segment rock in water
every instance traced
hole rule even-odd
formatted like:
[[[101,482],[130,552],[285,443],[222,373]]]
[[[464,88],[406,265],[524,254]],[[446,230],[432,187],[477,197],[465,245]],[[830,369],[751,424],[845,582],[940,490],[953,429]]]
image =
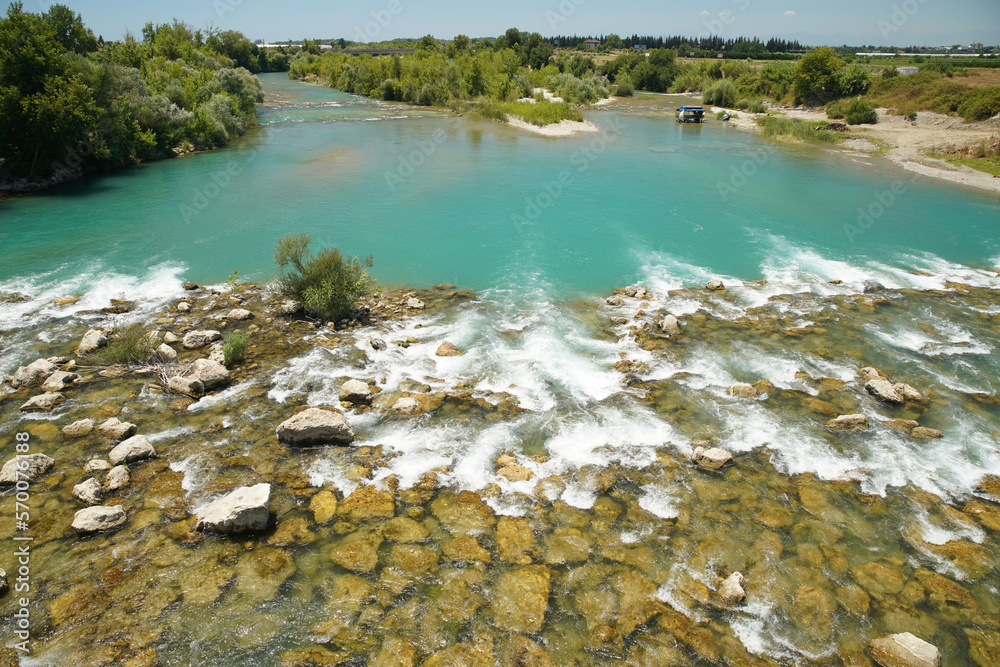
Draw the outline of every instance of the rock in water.
[[[196,398],[204,393],[204,385],[198,378],[189,376],[176,376],[169,379],[167,387],[168,391],[172,393],[181,394]]]
[[[72,492],[73,496],[82,502],[87,505],[97,505],[101,500],[101,493],[102,491],[100,483],[94,478],[88,478],[87,480],[74,486]]]
[[[251,530],[261,530],[266,528],[269,518],[270,484],[263,483],[250,487],[241,487],[214,501],[197,512],[196,529],[200,530],[230,534]]]
[[[883,402],[894,404],[902,404],[904,401],[903,397],[898,394],[891,383],[887,380],[881,379],[870,379],[865,384],[865,389],[877,399]]]
[[[307,446],[333,444],[338,445],[347,445],[354,441],[354,433],[343,414],[329,409],[310,408],[283,422],[277,427],[276,432],[279,441],[290,445]]]
[[[911,437],[918,439],[938,439],[943,437],[943,433],[938,430],[922,426],[918,426],[913,428],[910,432]]]
[[[61,371],[56,371],[49,376],[43,383],[41,387],[44,392],[58,392],[73,384],[75,381],[81,379],[77,373]]]
[[[864,415],[860,414],[853,414],[849,415],[841,415],[829,421],[825,424],[826,428],[833,430],[839,430],[841,431],[859,429],[867,429],[869,426],[868,418]]]
[[[251,319],[254,317],[253,313],[248,310],[240,308],[234,308],[226,315],[226,319],[238,321],[243,321]]]
[[[941,667],[941,655],[937,648],[931,644],[907,632],[878,638],[872,641],[870,647],[871,653],[876,662],[883,667]]]
[[[717,470],[733,459],[729,452],[719,448],[713,448],[707,449],[703,447],[699,447],[694,450],[692,460],[700,466],[710,470]]]
[[[88,435],[94,430],[95,426],[94,419],[85,419],[76,421],[62,428],[63,435],[67,437],[80,437]]]
[[[407,307],[413,309],[422,309],[426,306],[422,301],[416,298],[410,298],[407,302]]]
[[[183,346],[188,349],[194,349],[199,348],[221,339],[222,337],[220,332],[215,330],[196,330],[187,333],[182,340]]]
[[[109,418],[96,427],[96,432],[100,435],[108,437],[117,440],[122,440],[133,436],[137,431],[137,427],[134,423],[123,422],[116,418]]]
[[[720,602],[726,606],[733,606],[745,599],[746,595],[743,586],[745,582],[744,576],[739,572],[735,572],[722,583],[717,592]]]
[[[174,363],[177,359],[177,352],[166,343],[162,343],[155,349],[155,355],[162,363]]]
[[[920,392],[909,384],[901,383],[897,383],[892,386],[896,393],[906,400],[913,401],[924,401],[926,400]]]
[[[416,414],[420,409],[419,403],[413,397],[401,397],[391,407],[392,411],[402,414]]]
[[[112,465],[118,465],[124,463],[129,463],[156,457],[155,450],[144,435],[136,435],[120,443],[109,453],[108,458]]]
[[[880,369],[873,367],[864,367],[857,372],[863,382],[867,382],[870,380],[886,379],[885,374]]]
[[[678,319],[672,314],[667,314],[661,321],[659,324],[661,331],[669,335],[675,335],[681,333],[681,330]]]
[[[353,379],[345,382],[341,387],[339,391],[339,400],[349,402],[355,404],[367,404],[371,399],[371,390],[368,384],[360,380]]]
[[[730,386],[729,391],[731,395],[740,398],[756,398],[759,394],[758,389],[752,385],[744,383]]]
[[[46,393],[35,396],[20,406],[20,410],[24,412],[47,412],[51,411],[60,403],[65,400],[65,396],[57,392],[46,392]]]
[[[228,385],[231,381],[231,376],[224,366],[216,361],[209,359],[199,359],[194,362],[193,370],[188,374],[198,379],[203,385],[205,390],[209,390]]]
[[[43,454],[38,453],[27,455],[20,455],[6,462],[0,471],[0,484],[10,485],[20,481],[33,481],[48,472],[54,466],[54,460]]]
[[[84,356],[92,353],[100,348],[105,346],[109,343],[109,339],[104,335],[103,331],[96,329],[91,329],[84,335],[75,352],[76,356]]]
[[[113,506],[98,506],[82,509],[76,512],[71,526],[74,531],[80,534],[87,534],[122,527],[127,521],[127,516],[123,507],[119,505]]]
[[[445,357],[463,356],[463,352],[459,348],[449,341],[444,341],[438,348],[436,351],[436,356]]]
[[[110,469],[104,479],[104,488],[111,493],[127,487],[130,482],[130,474],[127,467],[122,464]]]
[[[725,289],[724,283],[719,280],[715,279],[707,282],[706,288],[712,291],[720,291]]]
[[[42,383],[50,376],[59,370],[56,365],[44,359],[38,359],[30,364],[17,368],[10,383],[13,388],[21,388],[34,386]]]

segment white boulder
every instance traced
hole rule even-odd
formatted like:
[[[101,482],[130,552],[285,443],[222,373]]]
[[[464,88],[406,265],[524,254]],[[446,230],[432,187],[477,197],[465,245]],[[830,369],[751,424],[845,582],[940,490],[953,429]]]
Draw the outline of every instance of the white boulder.
[[[251,530],[261,530],[266,528],[269,518],[270,484],[264,483],[249,487],[241,487],[214,501],[197,512],[196,530],[231,534]]]

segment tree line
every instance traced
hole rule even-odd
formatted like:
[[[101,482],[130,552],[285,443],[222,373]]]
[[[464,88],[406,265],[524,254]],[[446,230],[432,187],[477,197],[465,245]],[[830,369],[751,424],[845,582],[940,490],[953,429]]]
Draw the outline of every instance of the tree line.
[[[197,31],[178,21],[160,25],[146,24],[140,40],[129,35],[117,43],[96,38],[77,13],[56,3],[43,13],[25,12],[21,2],[13,2],[0,23],[0,161],[0,180],[10,185],[23,179],[33,183],[56,182],[72,178],[86,171],[115,168],[157,158],[225,145],[256,122],[256,105],[264,99],[260,82],[251,72],[287,69],[287,54],[261,51],[242,35],[232,31]]]

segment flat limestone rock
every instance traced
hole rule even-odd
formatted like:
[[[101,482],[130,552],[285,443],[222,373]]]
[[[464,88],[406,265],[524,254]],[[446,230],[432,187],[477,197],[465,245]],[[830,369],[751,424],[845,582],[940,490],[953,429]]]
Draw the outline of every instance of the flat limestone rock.
[[[281,423],[276,429],[276,434],[280,442],[294,446],[337,445],[346,445],[352,443],[354,439],[354,433],[343,414],[329,409],[310,408]]]
[[[43,454],[38,453],[27,455],[20,455],[6,462],[0,471],[0,484],[13,485],[18,481],[33,481],[48,472],[54,465],[54,460]]]
[[[704,468],[711,470],[718,470],[732,460],[732,455],[728,452],[719,448],[709,448],[699,447],[694,450],[692,459],[695,463]]]
[[[222,364],[215,360],[209,359],[199,359],[194,362],[193,369],[188,375],[195,378],[201,382],[205,390],[209,390],[221,387],[230,384],[232,380],[229,372]]]
[[[71,526],[73,530],[79,534],[87,534],[119,528],[127,522],[127,514],[121,505],[113,506],[94,506],[77,511]]]
[[[46,393],[34,396],[19,407],[22,412],[47,412],[51,411],[66,399],[63,394],[56,392],[46,392]]]
[[[73,384],[76,381],[80,379],[80,375],[75,372],[57,371],[48,376],[41,386],[42,390],[46,392],[58,392]]]
[[[65,437],[82,437],[90,434],[94,430],[95,426],[94,419],[89,419],[78,420],[62,428],[61,431]]]
[[[124,463],[131,463],[137,461],[156,457],[155,450],[144,435],[136,435],[121,442],[108,454],[108,459],[112,465],[118,465]]]
[[[186,333],[182,340],[182,345],[187,349],[195,349],[203,347],[216,341],[221,340],[222,336],[220,332],[215,330],[196,330]]]
[[[866,415],[860,414],[851,414],[849,415],[841,415],[829,421],[825,424],[826,428],[839,431],[866,429],[869,427],[869,421]]]
[[[941,656],[939,650],[931,644],[907,632],[881,637],[872,641],[870,647],[871,654],[877,663],[883,667],[941,667]]]
[[[416,298],[410,298],[407,302],[407,307],[413,309],[422,309],[426,306],[422,301]]]
[[[129,422],[123,422],[113,417],[106,420],[96,427],[95,431],[100,435],[110,437],[116,440],[122,440],[133,436],[137,431],[137,426]]]
[[[269,518],[270,484],[263,483],[250,487],[241,487],[214,501],[197,512],[196,530],[215,532],[230,534],[251,530],[261,530],[266,528]]]

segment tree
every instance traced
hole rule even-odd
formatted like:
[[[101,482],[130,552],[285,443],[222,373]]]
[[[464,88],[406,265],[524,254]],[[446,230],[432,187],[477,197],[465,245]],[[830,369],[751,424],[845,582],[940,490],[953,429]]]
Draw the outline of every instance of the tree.
[[[612,33],[607,36],[604,43],[608,49],[620,49],[624,47],[622,40],[617,34]]]
[[[470,38],[466,35],[460,34],[455,36],[453,43],[457,51],[461,52],[467,50],[470,44]]]
[[[75,13],[65,5],[55,4],[43,15],[43,20],[52,28],[55,38],[65,49],[80,54],[90,53],[97,50],[97,42],[92,31],[84,26],[81,15]]]
[[[807,102],[814,99],[823,101],[836,95],[838,89],[836,73],[844,64],[833,49],[826,47],[819,47],[804,56],[795,66],[793,73],[793,79],[792,90],[797,103]]]
[[[837,84],[840,95],[845,96],[850,96],[861,95],[867,92],[872,83],[872,78],[867,68],[859,64],[852,64],[837,71]]]
[[[514,48],[522,43],[522,36],[520,31],[516,28],[510,28],[505,33],[506,43],[508,48]]]

